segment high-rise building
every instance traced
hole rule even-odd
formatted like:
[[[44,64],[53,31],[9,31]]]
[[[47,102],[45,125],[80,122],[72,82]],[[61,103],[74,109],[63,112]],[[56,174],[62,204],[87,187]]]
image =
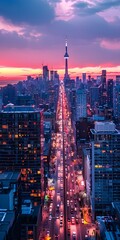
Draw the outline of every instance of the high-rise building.
[[[82,80],[85,85],[86,83],[86,73],[82,73]]]
[[[112,202],[116,201],[120,201],[120,163],[119,159],[120,153],[120,133],[116,128],[114,123],[112,122],[96,122],[95,124],[95,128],[91,129],[92,145],[92,151],[91,172],[91,194],[92,206],[93,214],[98,215],[105,215],[110,213],[112,206]]]
[[[72,90],[71,88],[70,95],[70,99],[71,111],[72,115],[71,116],[73,120],[76,120],[76,90],[74,87]]]
[[[116,78],[116,85],[119,84],[120,84],[120,75],[117,75]]]
[[[50,80],[53,81],[54,81],[54,71],[52,69],[50,72]]]
[[[91,108],[95,107],[97,103],[98,105],[99,101],[99,87],[91,87],[90,90],[90,102]]]
[[[8,104],[4,109],[4,110],[0,112],[0,171],[21,171],[22,193],[22,198],[33,200],[32,201],[34,205],[40,203],[41,199],[41,144],[42,122],[42,111],[38,110],[31,106],[15,106],[12,104]]]
[[[43,79],[47,81],[49,80],[49,71],[48,66],[43,66]]]
[[[87,116],[87,103],[86,94],[86,90],[84,89],[78,89],[76,92],[76,118],[77,122],[80,118],[83,118]]]
[[[102,70],[102,74],[101,78],[102,86],[103,89],[106,89],[106,70]]]
[[[101,80],[101,84],[100,91],[101,89],[100,94],[100,105],[103,106],[107,104],[107,95],[106,80],[106,70],[102,70]]]
[[[108,81],[107,88],[107,98],[108,106],[109,108],[113,108],[113,79],[109,79]]]
[[[118,83],[114,86],[113,91],[113,114],[116,119],[119,119],[120,117],[120,84]]]
[[[66,40],[65,49],[65,53],[64,57],[65,61],[65,73],[64,77],[65,79],[69,78],[68,69],[68,61],[69,57],[68,52],[67,42]]]
[[[16,98],[16,92],[15,87],[11,84],[6,85],[8,86],[3,87],[2,91],[3,101],[3,105],[5,105],[9,103],[13,103],[14,105]]]
[[[78,89],[79,88],[81,83],[81,80],[78,75],[76,78],[76,89]]]

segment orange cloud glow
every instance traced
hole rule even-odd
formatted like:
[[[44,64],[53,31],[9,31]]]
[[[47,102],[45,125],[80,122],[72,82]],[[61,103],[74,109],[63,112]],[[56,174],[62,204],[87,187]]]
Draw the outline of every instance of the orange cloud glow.
[[[36,69],[30,68],[24,68],[4,67],[0,67],[0,79],[1,85],[4,84],[4,80],[6,80],[10,81],[10,79],[12,84],[12,80],[16,81],[16,82],[20,80],[25,80],[27,75],[36,76],[37,76],[40,74],[42,74],[42,69],[34,68]],[[76,78],[74,77],[78,76],[82,77],[81,76],[83,72],[86,72],[86,74],[91,74],[93,77],[101,74],[102,69],[106,69],[107,71],[108,76],[113,77],[118,74],[120,74],[120,66],[102,67],[104,66],[97,66],[95,67],[86,67],[78,68],[80,67],[70,68],[69,70],[69,74],[71,78]],[[63,78],[64,74],[64,69],[58,69],[58,72],[60,76],[60,78]]]

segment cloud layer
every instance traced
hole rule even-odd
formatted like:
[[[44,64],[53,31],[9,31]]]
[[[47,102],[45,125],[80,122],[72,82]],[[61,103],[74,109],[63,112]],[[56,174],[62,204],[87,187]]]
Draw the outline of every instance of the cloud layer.
[[[54,11],[53,7],[49,4],[47,0],[9,0],[1,0],[0,5],[0,15],[4,17],[6,20],[10,21],[15,24],[25,24],[30,25],[28,24],[35,26],[33,25],[38,25],[42,24],[47,23],[53,19],[54,17]]]
[[[53,68],[64,68],[64,62],[63,58],[64,52],[64,46],[65,38],[68,37],[70,60],[70,67],[77,68],[91,66],[91,67],[98,66],[115,66],[119,65],[120,47],[120,19],[119,15],[120,7],[120,0],[86,0],[82,1],[78,0],[13,0],[1,0],[0,7],[0,52],[1,56],[0,65],[7,67],[19,67],[38,68],[43,64],[47,64]],[[2,68],[1,70],[1,76],[2,74]]]

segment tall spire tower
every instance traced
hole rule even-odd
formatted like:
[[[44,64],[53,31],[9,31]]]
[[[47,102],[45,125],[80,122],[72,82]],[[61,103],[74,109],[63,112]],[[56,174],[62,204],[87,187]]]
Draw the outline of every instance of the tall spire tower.
[[[65,73],[64,77],[67,78],[69,77],[68,72],[68,60],[69,58],[67,46],[67,41],[66,39],[65,49],[65,53],[64,57],[65,61]]]

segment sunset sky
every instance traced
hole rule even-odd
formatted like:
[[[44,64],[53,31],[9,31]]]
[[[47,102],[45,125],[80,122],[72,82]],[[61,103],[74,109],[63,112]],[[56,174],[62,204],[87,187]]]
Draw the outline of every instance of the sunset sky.
[[[81,72],[85,72],[93,74],[97,74],[101,72],[101,69],[105,68],[111,75],[120,74],[120,0],[0,0],[0,84],[11,82],[16,80],[26,79],[26,75],[33,75],[41,73],[42,65],[48,65],[49,69],[58,70],[62,77],[64,66],[64,50],[65,40],[67,37],[70,58],[69,59],[70,76],[81,75]]]

